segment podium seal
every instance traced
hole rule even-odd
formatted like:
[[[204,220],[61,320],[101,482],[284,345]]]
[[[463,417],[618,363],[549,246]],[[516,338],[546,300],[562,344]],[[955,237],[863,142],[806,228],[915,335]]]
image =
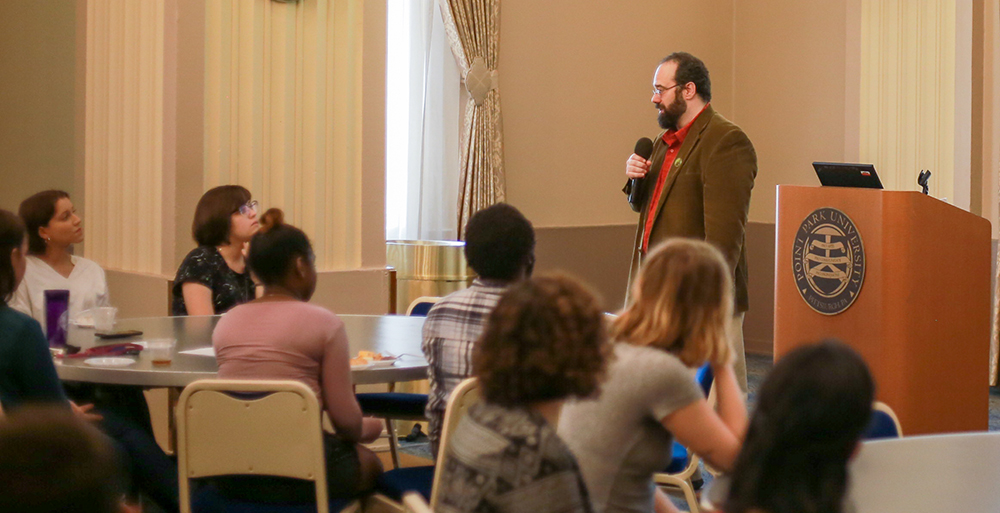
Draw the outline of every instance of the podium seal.
[[[814,211],[803,220],[796,234],[792,253],[793,259],[792,268],[798,291],[805,302],[816,312],[826,315],[840,314],[851,306],[857,297],[863,284],[865,269],[865,254],[861,236],[851,219],[842,211],[832,208],[821,208]]]

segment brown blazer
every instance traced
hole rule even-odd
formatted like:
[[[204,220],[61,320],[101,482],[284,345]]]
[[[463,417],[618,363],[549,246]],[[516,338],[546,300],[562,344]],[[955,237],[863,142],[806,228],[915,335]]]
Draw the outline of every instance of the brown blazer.
[[[649,248],[670,237],[685,237],[703,239],[719,248],[734,272],[735,298],[735,312],[744,312],[748,309],[747,268],[745,245],[745,230],[751,193],[757,171],[756,153],[751,142],[739,127],[727,120],[708,105],[693,123],[671,167],[659,199],[650,235]],[[641,258],[639,250],[643,227],[649,214],[649,201],[667,150],[661,134],[654,141],[651,170],[640,186],[644,188],[633,208],[640,213],[630,272],[630,285],[638,270]],[[631,188],[628,182],[624,191],[627,195]]]

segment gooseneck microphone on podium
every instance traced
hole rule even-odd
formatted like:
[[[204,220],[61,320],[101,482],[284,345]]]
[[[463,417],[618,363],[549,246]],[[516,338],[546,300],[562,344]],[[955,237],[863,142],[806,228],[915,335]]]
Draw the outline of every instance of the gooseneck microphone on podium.
[[[644,178],[632,178],[629,191],[628,200],[631,205],[636,205],[642,201],[642,195],[644,188],[642,187]],[[647,160],[651,157],[653,149],[653,143],[650,138],[644,137],[639,139],[635,145],[634,152],[637,155]]]

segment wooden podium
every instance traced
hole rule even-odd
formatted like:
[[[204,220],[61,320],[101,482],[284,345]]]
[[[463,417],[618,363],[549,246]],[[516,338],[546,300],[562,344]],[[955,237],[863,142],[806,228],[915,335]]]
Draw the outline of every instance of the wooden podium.
[[[991,259],[991,229],[989,221],[919,192],[830,187],[781,186],[777,188],[774,345],[776,359],[795,347],[829,337],[842,340],[862,354],[877,381],[877,397],[896,411],[906,435],[963,431],[984,431],[988,429]]]

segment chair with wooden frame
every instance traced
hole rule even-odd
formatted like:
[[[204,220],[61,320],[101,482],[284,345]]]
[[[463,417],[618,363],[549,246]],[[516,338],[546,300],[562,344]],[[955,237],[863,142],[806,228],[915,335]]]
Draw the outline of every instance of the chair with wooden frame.
[[[450,442],[450,436],[469,408],[481,400],[478,378],[469,378],[458,384],[449,397],[442,423],[437,464],[432,467],[417,467],[413,469],[399,469],[386,472],[379,480],[378,488],[380,492],[369,498],[365,505],[365,511],[392,513],[402,513],[405,507],[399,502],[409,491],[417,492],[426,499],[424,495],[430,489],[429,503],[432,510],[437,508],[440,477],[443,468],[440,463],[441,457],[445,453]],[[426,482],[429,474],[428,470],[433,470],[431,483]]]
[[[279,505],[282,511],[356,511],[359,503],[346,501],[329,501],[327,489],[325,455],[321,425],[321,410],[315,394],[308,386],[296,381],[231,380],[199,380],[187,386],[180,396],[176,412],[179,485],[181,513],[192,513],[192,497],[190,480],[227,475],[257,475],[289,477],[311,481],[315,484],[315,503]],[[199,488],[196,499],[220,504],[226,511],[257,511],[276,507],[227,499],[209,486]]]

